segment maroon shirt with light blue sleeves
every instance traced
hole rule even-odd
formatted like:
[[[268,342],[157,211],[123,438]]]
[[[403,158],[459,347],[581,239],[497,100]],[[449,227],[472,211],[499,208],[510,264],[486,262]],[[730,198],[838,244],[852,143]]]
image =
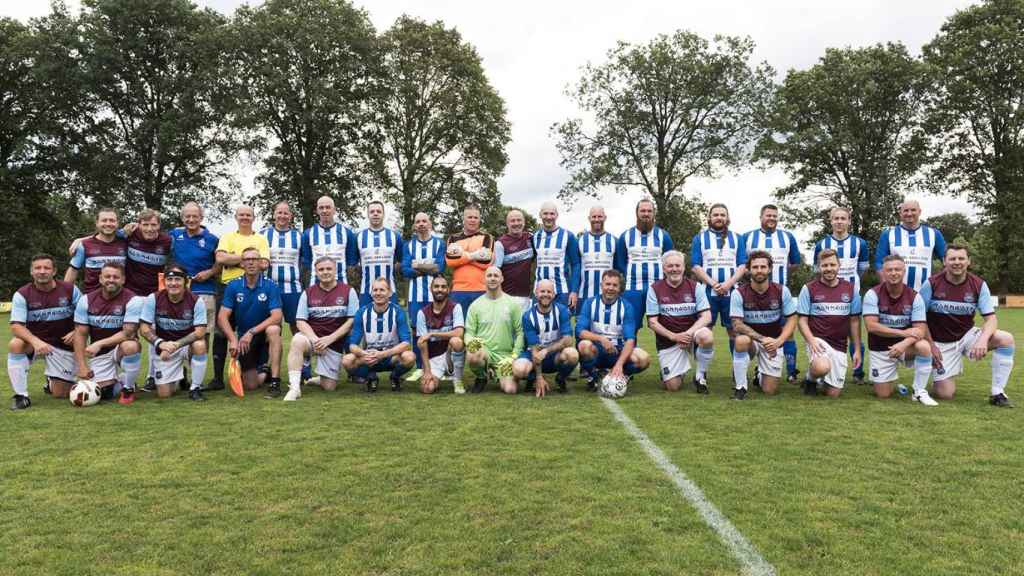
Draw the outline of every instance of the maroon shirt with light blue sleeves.
[[[797,314],[809,318],[809,326],[813,335],[823,340],[836,350],[846,352],[850,332],[850,317],[861,315],[862,307],[861,297],[851,282],[839,278],[837,286],[828,286],[819,279],[815,279],[802,288],[798,299]]]
[[[995,314],[995,310],[987,283],[975,274],[967,273],[965,281],[959,284],[954,284],[947,279],[944,273],[939,273],[930,277],[923,285],[920,293],[927,309],[927,323],[934,341],[945,343],[957,342],[974,327],[974,317],[976,312],[984,316]]]
[[[710,310],[706,292],[700,285],[689,278],[684,278],[678,287],[672,287],[665,278],[655,282],[647,293],[646,306],[646,316],[657,316],[659,324],[673,333],[682,333],[689,329],[697,320],[701,311]],[[677,343],[656,333],[656,346],[659,351],[676,345]]]
[[[73,350],[71,346],[63,342],[63,337],[74,330],[74,311],[81,294],[75,284],[57,280],[54,289],[49,291],[39,290],[32,282],[20,288],[13,296],[10,324],[23,324],[35,337],[52,346],[67,351]]]

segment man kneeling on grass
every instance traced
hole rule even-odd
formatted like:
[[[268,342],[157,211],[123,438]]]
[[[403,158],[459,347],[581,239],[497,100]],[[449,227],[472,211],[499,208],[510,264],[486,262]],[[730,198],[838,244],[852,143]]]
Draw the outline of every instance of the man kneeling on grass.
[[[364,384],[367,392],[374,393],[378,388],[378,372],[390,372],[391,388],[393,392],[401,391],[401,376],[415,365],[415,356],[411,348],[411,336],[406,313],[401,307],[391,301],[392,290],[388,279],[382,277],[374,280],[371,285],[371,301],[358,310],[350,337],[349,352],[342,359],[342,364],[356,382]]]
[[[522,319],[526,348],[513,363],[513,374],[518,379],[526,379],[533,387],[537,397],[544,397],[549,386],[543,377],[543,373],[557,373],[556,382],[559,393],[565,393],[567,389],[567,379],[579,362],[578,352],[573,345],[571,318],[569,308],[556,300],[555,285],[551,280],[545,279],[537,282],[535,289],[536,302],[523,314]]]
[[[868,345],[870,361],[870,376],[876,396],[888,399],[892,394],[899,364],[914,368],[913,399],[926,406],[938,405],[927,392],[927,385],[932,369],[931,347],[927,339],[926,312],[924,301],[918,293],[903,282],[906,265],[904,259],[896,253],[884,257],[881,272],[882,283],[866,292],[863,302],[863,315],[868,335]]]
[[[805,340],[810,361],[804,384],[804,394],[816,395],[819,384],[824,384],[825,395],[837,398],[843,390],[847,368],[847,350],[848,338],[852,338],[854,368],[861,366],[860,333],[861,297],[851,282],[838,277],[839,261],[835,250],[828,249],[820,251],[818,261],[819,277],[806,284],[800,292],[797,309],[799,328]]]
[[[348,337],[359,309],[358,295],[354,289],[345,283],[338,282],[337,265],[332,256],[320,256],[313,264],[317,283],[307,288],[299,297],[296,312],[296,325],[298,332],[292,337],[288,357],[289,390],[283,400],[294,401],[301,397],[302,373],[305,355],[314,353],[317,359],[316,368],[321,388],[330,391],[336,390],[342,357],[348,350]]]
[[[437,275],[432,278],[430,286],[432,301],[419,308],[417,312],[416,325],[417,344],[422,359],[423,371],[420,380],[421,393],[430,394],[436,391],[442,379],[452,380],[456,394],[463,394],[465,390],[462,380],[465,359],[463,337],[465,325],[461,307],[449,298],[449,282],[443,275]]]
[[[522,324],[522,309],[516,301],[502,291],[503,274],[497,266],[489,266],[484,275],[485,293],[474,301],[469,307],[466,323],[466,336],[467,360],[477,376],[471,392],[478,393],[484,390],[490,380],[498,379],[502,390],[508,394],[516,394],[517,384],[512,368],[514,360],[524,348],[524,336]]]
[[[623,379],[646,369],[651,362],[647,352],[636,346],[637,314],[629,301],[622,297],[624,281],[622,273],[614,269],[603,272],[601,279],[601,295],[585,301],[576,325],[578,348],[581,361],[581,373],[588,378],[587,390],[595,391],[604,373],[607,369],[612,376]]]
[[[164,276],[165,289],[145,297],[142,308],[140,333],[153,345],[154,355],[149,361],[154,365],[154,379],[159,398],[167,398],[174,393],[179,382],[184,379],[184,367],[186,360],[190,360],[191,376],[189,396],[192,401],[205,401],[201,388],[206,373],[207,353],[205,339],[207,322],[205,301],[192,294],[186,286],[188,276],[183,267],[172,263],[166,269]]]

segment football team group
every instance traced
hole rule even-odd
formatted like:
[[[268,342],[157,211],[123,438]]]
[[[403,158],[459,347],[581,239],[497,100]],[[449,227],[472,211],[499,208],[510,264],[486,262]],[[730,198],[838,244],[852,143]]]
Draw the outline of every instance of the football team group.
[[[344,371],[352,384],[375,393],[380,372],[389,372],[392,391],[411,381],[427,394],[450,380],[456,393],[464,393],[463,370],[467,361],[476,377],[468,390],[477,394],[496,381],[504,393],[529,392],[541,397],[553,389],[544,374],[554,374],[554,388],[563,393],[577,365],[589,391],[608,381],[624,382],[650,365],[650,355],[636,345],[643,316],[654,333],[662,386],[677,392],[694,363],[693,388],[707,395],[716,322],[727,330],[732,361],[732,398],[747,398],[749,364],[755,363],[753,385],[766,394],[777,394],[783,375],[807,394],[841,395],[850,365],[858,382],[868,375],[878,398],[902,389],[896,371],[901,364],[913,369],[912,399],[927,407],[953,398],[964,357],[977,361],[992,352],[990,403],[995,406],[1012,406],[1004,392],[1014,361],[1014,336],[998,328],[993,299],[984,280],[971,273],[967,248],[946,243],[939,231],[920,223],[920,204],[908,199],[899,208],[899,223],[883,231],[872,258],[881,283],[862,293],[860,279],[872,261],[866,241],[849,233],[851,213],[840,206],[831,210],[831,234],[818,241],[814,253],[815,278],[792,297],[786,274],[802,260],[793,234],[778,228],[778,208],[769,204],[760,209],[760,227],[742,235],[730,230],[729,211],[720,203],[709,208],[706,228],[692,239],[690,269],[665,230],[656,225],[655,203],[645,198],[636,205],[636,223],[617,237],[604,230],[606,214],[600,206],[589,209],[589,229],[577,235],[559,226],[557,206],[545,202],[540,211],[541,229],[527,232],[523,212],[509,210],[504,234],[496,238],[482,230],[479,208],[464,208],[461,231],[446,240],[434,233],[427,214],[415,215],[413,235],[406,240],[384,225],[384,204],[374,201],[367,205],[368,226],[357,231],[338,221],[334,200],[324,195],[316,204],[317,223],[301,231],[293,227],[293,210],[284,201],[274,207],[272,226],[255,230],[253,208],[240,205],[234,214],[238,229],[219,238],[203,226],[203,207],[191,202],[181,208],[182,227],[162,232],[159,213],[147,209],[122,229],[115,210],[98,211],[95,233],[72,243],[70,264],[61,281],[52,255],[33,256],[30,281],[13,295],[7,369],[14,393],[12,409],[29,409],[28,371],[34,358],[45,359],[46,393],[65,398],[78,379],[96,382],[103,398],[131,405],[142,366],[141,334],[150,359],[143,389],[165,398],[186,387],[191,400],[204,400],[204,391],[224,389],[225,362],[237,358],[244,390],[263,388],[268,399],[281,396],[281,364],[287,369],[286,401],[299,399],[303,385],[335,390]],[[809,360],[801,382],[794,333],[801,331]],[[406,307],[398,305],[396,276],[407,279]],[[203,385],[212,331],[213,378]],[[282,323],[291,329],[290,349],[283,350]],[[943,269],[931,274],[936,259]]]

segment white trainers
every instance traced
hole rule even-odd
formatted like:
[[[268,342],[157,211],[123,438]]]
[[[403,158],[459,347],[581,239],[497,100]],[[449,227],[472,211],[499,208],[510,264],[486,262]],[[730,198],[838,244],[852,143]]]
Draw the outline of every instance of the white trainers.
[[[465,394],[466,391],[465,386],[461,378],[453,380],[454,390],[455,394]]]
[[[282,401],[294,401],[298,400],[301,396],[301,390],[297,387],[290,387],[288,391]]]
[[[918,402],[925,406],[938,406],[938,404],[929,394],[926,390],[920,390],[922,391],[915,392],[912,397],[913,400]]]

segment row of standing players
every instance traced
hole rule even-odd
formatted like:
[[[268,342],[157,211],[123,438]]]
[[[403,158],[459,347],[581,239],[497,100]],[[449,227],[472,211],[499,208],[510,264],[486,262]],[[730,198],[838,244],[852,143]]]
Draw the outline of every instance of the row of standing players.
[[[479,375],[472,389],[479,390],[498,367],[505,392],[515,391],[516,376],[545,393],[544,371],[556,372],[560,391],[579,357],[591,388],[602,368],[625,374],[646,367],[650,358],[634,346],[639,312],[645,312],[656,335],[663,382],[668,389],[679,389],[693,352],[697,361],[695,389],[706,393],[706,368],[713,352],[710,328],[718,316],[729,332],[734,361],[734,398],[745,398],[749,355],[756,352],[760,385],[771,394],[781,374],[780,348],[794,380],[796,356],[787,306],[786,271],[800,259],[793,235],[777,228],[778,208],[762,207],[760,228],[741,236],[728,230],[728,209],[716,203],[708,212],[708,228],[692,239],[692,272],[701,285],[683,276],[684,261],[665,232],[654,224],[654,204],[644,199],[636,207],[637,223],[617,239],[603,230],[603,209],[590,210],[591,229],[577,237],[557,225],[558,209],[548,202],[541,208],[542,229],[528,235],[520,212],[507,214],[507,233],[496,240],[479,230],[479,209],[465,209],[463,232],[444,241],[432,233],[428,216],[416,215],[414,237],[407,242],[383,226],[384,205],[373,201],[368,207],[369,227],[356,232],[337,222],[333,202],[325,196],[317,204],[318,223],[301,233],[291,227],[292,212],[284,202],[275,207],[273,226],[255,233],[251,207],[236,209],[237,231],[218,239],[202,226],[202,208],[192,203],[182,208],[183,227],[161,234],[158,214],[143,212],[137,226],[119,232],[114,212],[100,211],[95,234],[75,244],[66,283],[84,269],[85,296],[79,299],[75,288],[35,269],[53,260],[33,260],[33,281],[15,295],[8,365],[17,406],[29,406],[25,372],[34,355],[47,357],[47,374],[57,394],[66,393],[73,375],[96,378],[112,396],[120,383],[122,403],[132,402],[140,355],[133,325],[140,325],[153,353],[148,380],[161,395],[169,395],[182,378],[186,358],[192,364],[191,398],[202,399],[208,321],[214,325],[215,388],[219,387],[223,359],[229,354],[239,357],[247,387],[267,381],[270,395],[279,394],[280,324],[284,318],[297,336],[289,353],[289,399],[298,397],[311,354],[316,356],[322,387],[336,386],[339,364],[374,391],[377,371],[392,371],[392,388],[400,387],[401,372],[422,364],[421,390],[436,390],[438,376],[459,377],[467,341],[483,342],[468,354]],[[941,348],[946,343],[975,358],[994,348],[992,403],[1009,405],[1002,390],[1012,364],[1012,335],[997,330],[986,285],[963,268],[963,277],[947,269],[929,280],[932,258],[945,255],[946,245],[937,231],[919,223],[920,207],[910,200],[900,207],[901,223],[884,232],[875,256],[880,265],[890,255],[898,255],[899,283],[881,284],[866,295],[869,302],[887,294],[879,315],[867,314],[873,381],[880,396],[891,393],[896,361],[915,357],[915,399],[932,406],[926,388],[918,385],[925,358],[937,368],[935,392],[951,398],[960,355]],[[816,260],[827,253],[820,277],[802,289],[798,311],[811,360],[804,390],[841,391],[846,371],[846,333],[852,337],[854,368],[861,368],[859,275],[867,266],[867,243],[848,234],[850,212],[836,208],[832,214],[833,233],[817,243]],[[945,296],[926,305],[928,317],[956,316],[957,329],[928,331],[912,307],[896,315],[897,303],[918,297],[912,284],[930,288],[937,278],[975,288],[952,306]],[[408,314],[398,307],[394,292],[396,266],[409,279]],[[333,284],[319,278],[305,291],[299,282],[301,265],[311,268],[315,280],[329,264]],[[768,276],[760,282],[747,253],[767,256]],[[362,271],[362,295],[344,283],[351,264]],[[987,320],[980,330],[959,330],[977,309]],[[577,314],[578,353],[562,311]],[[167,270],[165,290],[156,291],[155,280],[171,256],[177,268]],[[434,280],[445,266],[452,270],[452,283]],[[218,273],[224,293],[216,316]],[[256,370],[262,358],[270,363],[268,374]],[[476,313],[470,304],[486,294]],[[748,271],[752,281],[735,288]],[[64,333],[60,323],[78,325]],[[849,332],[835,328],[849,321]]]

